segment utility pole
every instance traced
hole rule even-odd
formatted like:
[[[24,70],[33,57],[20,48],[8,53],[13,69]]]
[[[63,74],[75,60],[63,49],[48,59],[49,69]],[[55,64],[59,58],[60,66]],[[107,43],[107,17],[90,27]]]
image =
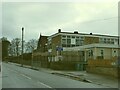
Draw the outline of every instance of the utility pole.
[[[21,66],[23,66],[23,51],[24,47],[23,43],[24,33],[24,27],[22,27],[22,57]]]

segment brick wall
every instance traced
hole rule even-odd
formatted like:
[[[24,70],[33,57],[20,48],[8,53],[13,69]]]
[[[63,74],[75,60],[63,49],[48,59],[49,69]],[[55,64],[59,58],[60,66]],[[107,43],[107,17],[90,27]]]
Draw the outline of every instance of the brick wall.
[[[94,67],[90,66],[87,66],[86,71],[90,73],[94,73],[104,75],[115,77],[118,77],[118,69],[115,67],[110,67],[112,68],[108,67],[99,67],[95,66],[97,67],[93,66]]]
[[[57,54],[56,50],[56,46],[60,45],[61,43],[61,36],[59,35],[57,36],[52,38],[52,54],[55,55]]]
[[[115,77],[118,77],[118,69],[116,64],[115,64],[117,61],[117,59],[106,60],[100,59],[102,60],[88,60],[88,64],[86,68],[86,70],[87,72],[100,74],[107,75]]]
[[[106,67],[113,67],[113,64],[118,61],[116,59],[114,60],[109,60],[103,59],[99,59],[97,60],[88,60],[88,66],[93,66]]]
[[[89,44],[98,43],[99,41],[99,37],[85,37],[84,44]]]
[[[40,51],[40,52],[44,52],[47,51],[47,45],[46,47],[47,41],[47,36],[40,36],[40,40],[39,38],[37,49],[41,50]]]

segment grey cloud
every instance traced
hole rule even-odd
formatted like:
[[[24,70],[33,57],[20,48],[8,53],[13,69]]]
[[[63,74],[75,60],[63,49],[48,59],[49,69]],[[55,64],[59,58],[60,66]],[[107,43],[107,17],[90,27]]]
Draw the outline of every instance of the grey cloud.
[[[99,32],[103,33],[104,29],[100,26],[103,26],[107,24],[110,24],[111,26],[110,28],[109,25],[105,26],[109,28],[106,29],[111,29],[111,32],[113,29],[117,29],[115,25],[117,22],[115,21],[107,23],[105,23],[97,22],[92,24],[80,23],[84,21],[84,18],[89,21],[90,20],[100,18],[102,17],[103,18],[115,16],[117,14],[115,10],[114,12],[114,8],[112,11],[110,10],[107,11],[109,13],[106,13],[106,8],[104,4],[101,6],[97,7],[97,5],[92,5],[94,6],[88,4],[87,3],[88,7],[84,4],[83,6],[80,2],[80,4],[72,3],[4,3],[3,6],[3,18],[2,16],[3,22],[3,35],[8,37],[10,38],[21,37],[21,27],[25,27],[25,38],[26,40],[34,38],[38,39],[37,38],[39,37],[39,33],[41,33],[45,35],[50,35],[58,31],[56,30],[59,28],[63,29],[63,31],[72,31],[76,29],[80,31],[81,32]],[[97,13],[92,12],[92,9],[97,10],[97,8],[99,12]],[[77,18],[79,18],[81,22],[78,22],[76,23]],[[100,7],[104,10],[102,12],[100,9]],[[108,33],[113,34],[113,33],[108,32]],[[105,9],[103,8],[105,7]],[[114,22],[115,24],[113,24]],[[115,32],[114,34],[116,34]],[[90,7],[92,8],[89,8]]]

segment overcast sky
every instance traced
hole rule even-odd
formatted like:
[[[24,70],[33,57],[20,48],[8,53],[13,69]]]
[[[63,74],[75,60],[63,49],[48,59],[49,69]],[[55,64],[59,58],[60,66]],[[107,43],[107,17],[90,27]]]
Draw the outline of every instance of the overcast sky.
[[[63,31],[72,32],[77,31],[80,33],[92,33],[90,32],[97,34],[117,35],[118,35],[118,1],[114,0],[110,0],[110,3],[109,1],[105,2],[76,2],[78,3],[72,2],[41,2],[37,3],[23,2],[6,2],[2,3],[2,36],[0,37],[4,36],[8,38],[8,40],[10,40],[14,38],[21,38],[21,27],[24,27],[25,29],[25,36],[24,38],[26,41],[32,39],[38,39],[40,33],[43,35],[51,35],[57,32],[59,28]]]

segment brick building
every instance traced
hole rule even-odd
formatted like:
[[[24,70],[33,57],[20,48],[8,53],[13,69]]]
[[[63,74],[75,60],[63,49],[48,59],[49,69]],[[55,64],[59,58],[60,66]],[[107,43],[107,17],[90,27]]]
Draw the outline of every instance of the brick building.
[[[2,45],[2,60],[4,60],[7,56],[8,58],[8,49],[10,42],[6,39],[8,38],[3,37],[2,39],[1,37]]]
[[[48,61],[47,55],[48,57],[47,48],[47,40],[48,36],[42,36],[41,33],[38,41],[37,49],[33,51],[32,56],[32,66],[37,67],[48,67],[47,63]]]
[[[66,51],[72,52],[77,51],[82,52],[84,53],[82,57],[85,58],[82,60],[85,60],[83,61],[87,63],[85,64],[86,63],[81,63],[80,66],[84,66],[82,67],[86,68],[87,73],[88,72],[97,73],[108,75],[109,75],[117,77],[118,75],[118,70],[119,62],[118,64],[119,60],[119,55],[120,49],[118,45],[110,44],[102,44],[96,43],[98,44],[90,44],[82,46],[70,48],[63,49]]]
[[[39,42],[39,48],[44,49],[45,49],[45,52],[43,52],[41,51],[37,53],[41,54],[39,53],[41,52],[42,55],[45,56],[42,60],[47,62],[48,63],[52,63],[49,65],[54,66],[60,69],[61,66],[61,69],[69,69],[82,70],[86,70],[86,65],[89,66],[93,65],[89,62],[91,61],[92,62],[99,60],[109,60],[108,62],[111,60],[117,60],[118,54],[118,36],[103,35],[95,34],[89,33],[91,34],[78,33],[77,31],[73,32],[62,32],[60,28],[58,31],[58,32],[50,36],[45,37],[47,38],[40,37],[44,39],[40,41]],[[41,46],[40,48],[40,44],[41,42]],[[46,60],[43,60],[44,59]],[[62,68],[63,67],[65,68]]]
[[[112,48],[118,48],[118,37],[116,36],[105,35],[93,34],[92,33],[88,34],[79,33],[76,31],[72,33],[68,32],[61,32],[60,28],[58,31],[58,33],[56,33],[48,37],[48,46],[49,46],[48,50],[52,57],[49,59],[53,62],[56,61],[54,62],[61,60],[66,61],[64,60],[69,61],[74,61],[72,62],[76,61],[76,64],[79,66],[81,66],[81,62],[86,65],[89,57],[98,58],[105,59],[112,55],[110,53],[109,56],[107,56],[105,55],[104,57],[99,55],[97,56],[94,55],[96,54],[94,53],[98,54],[97,51],[95,52],[95,48],[97,50],[98,48],[96,47],[101,46],[103,49],[108,46]],[[107,50],[108,51],[110,51],[106,49],[104,52],[104,50],[100,50],[99,53],[108,54]],[[94,56],[90,56],[91,53]],[[116,53],[118,52],[116,51],[115,51]],[[80,65],[78,63],[79,61]],[[112,51],[111,52],[112,54]],[[84,68],[84,65],[83,66]]]

